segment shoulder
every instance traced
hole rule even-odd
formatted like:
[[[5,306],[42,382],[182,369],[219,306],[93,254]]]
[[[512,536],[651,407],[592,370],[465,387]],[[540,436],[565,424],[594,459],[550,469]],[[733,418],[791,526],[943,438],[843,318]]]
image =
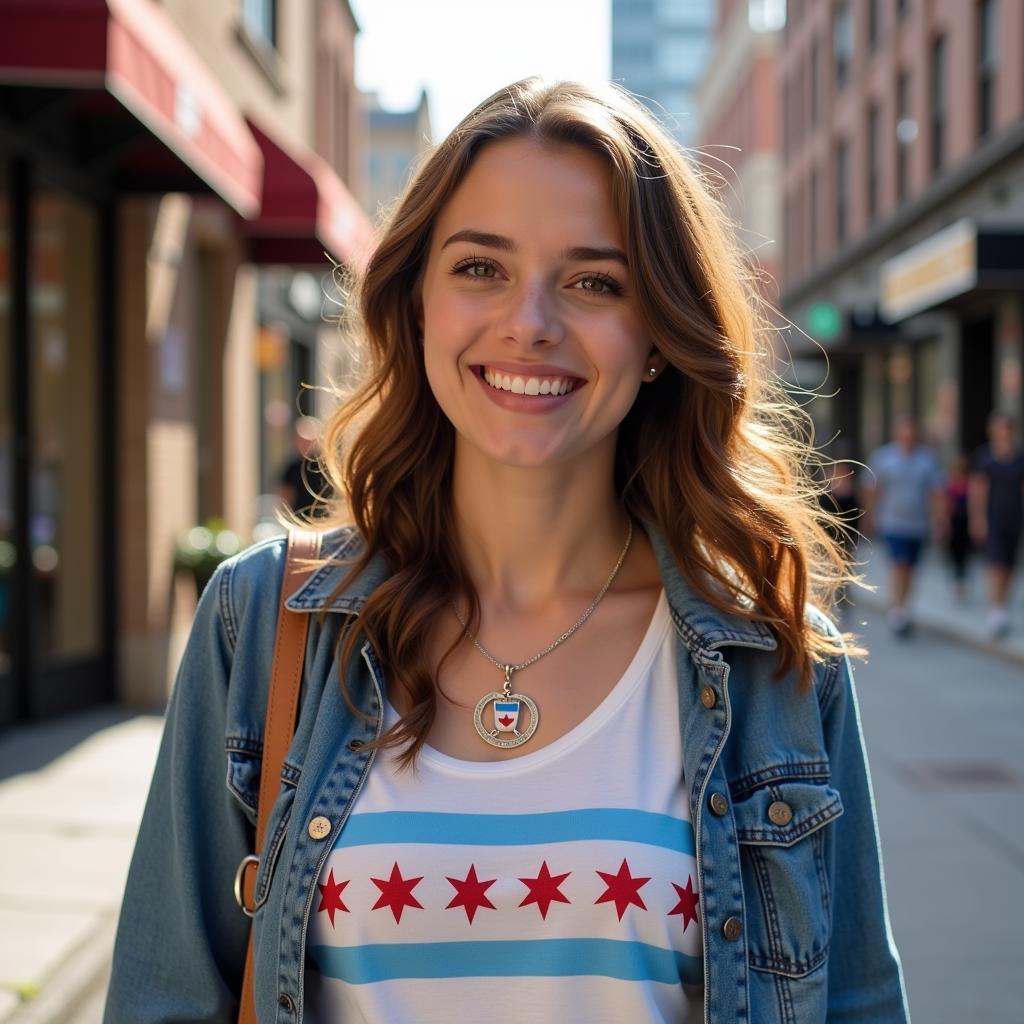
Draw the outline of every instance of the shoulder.
[[[813,672],[813,685],[822,714],[826,715],[837,702],[845,703],[851,690],[853,673],[846,637],[833,619],[822,609],[809,603],[805,608],[805,618],[810,629],[833,648],[815,664]]]
[[[255,617],[272,621],[276,618],[287,555],[287,536],[283,534],[256,543],[221,563],[207,587],[207,591],[215,590],[217,602],[229,633],[236,635],[241,621]],[[341,551],[353,548],[359,542],[355,530],[350,527],[343,527],[323,533],[321,537],[321,554],[325,565],[329,566]],[[317,569],[317,574],[323,574],[325,569]]]

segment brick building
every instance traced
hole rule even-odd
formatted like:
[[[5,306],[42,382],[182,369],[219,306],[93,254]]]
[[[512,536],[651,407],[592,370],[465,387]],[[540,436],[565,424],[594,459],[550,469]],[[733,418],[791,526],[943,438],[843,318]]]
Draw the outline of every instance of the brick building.
[[[781,244],[781,175],[779,145],[780,102],[778,90],[776,53],[784,8],[776,4],[738,0],[720,0],[717,7],[712,56],[698,92],[698,147],[703,165],[722,182],[721,194],[738,229],[740,241],[750,255],[751,262],[762,273],[767,297],[776,300]]]
[[[812,403],[826,435],[839,429],[861,457],[884,439],[895,417],[912,413],[944,454],[972,449],[983,440],[985,418],[992,407],[1022,413],[1021,386],[1024,254],[1024,4],[1003,0],[790,0],[780,51],[779,75],[783,100],[783,215],[782,306],[791,319],[827,352],[830,369],[824,391],[839,389],[835,398]],[[794,331],[789,340],[793,349],[814,357],[815,347]]]
[[[160,705],[166,693],[175,587],[171,560],[178,534],[210,517],[220,517],[245,540],[251,536],[265,484],[262,454],[276,433],[287,437],[293,412],[266,418],[268,389],[282,390],[293,409],[299,379],[315,382],[326,330],[314,292],[329,266],[325,252],[342,264],[357,264],[370,245],[370,226],[351,192],[361,191],[362,127],[353,79],[354,20],[346,0],[281,5],[270,0],[0,0],[0,478],[0,723],[49,715],[106,699]]]

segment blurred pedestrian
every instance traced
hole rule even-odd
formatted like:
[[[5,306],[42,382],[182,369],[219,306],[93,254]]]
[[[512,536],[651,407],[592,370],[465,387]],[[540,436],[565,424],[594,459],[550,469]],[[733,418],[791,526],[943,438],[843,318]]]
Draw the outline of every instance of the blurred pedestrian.
[[[299,518],[310,518],[317,510],[325,505],[329,497],[327,480],[321,469],[318,442],[321,426],[318,420],[308,415],[297,419],[294,429],[294,442],[296,455],[283,470],[278,490],[278,494],[292,513]]]
[[[967,571],[971,545],[969,526],[969,461],[965,453],[957,453],[951,461],[945,489],[948,524],[947,531],[947,550],[953,571],[955,599],[959,602],[966,600]]]
[[[866,529],[883,537],[890,555],[890,575],[888,620],[891,629],[897,636],[905,636],[913,625],[908,607],[914,572],[930,535],[944,540],[947,530],[944,511],[943,476],[939,460],[931,448],[920,442],[915,421],[910,417],[902,417],[893,426],[893,441],[876,450],[869,459],[869,473],[865,475],[864,495]]]
[[[791,408],[766,372],[770,333],[725,212],[663,127],[625,90],[527,79],[484,100],[420,166],[385,226],[357,291],[367,355],[361,390],[328,423],[323,455],[347,492],[336,501],[322,564],[290,601],[310,618],[298,729],[279,779],[255,882],[255,996],[261,1021],[522,1022],[612,1021],[774,1024],[847,1018],[902,1024],[907,1018],[901,975],[888,924],[871,794],[846,645],[829,614],[847,563],[823,527]],[[229,892],[235,864],[248,858],[284,546],[276,539],[226,562],[205,594],[169,708],[168,727],[126,888],[107,1009],[107,1024],[232,1019],[240,989],[247,928]]]
[[[838,442],[831,453],[833,457],[823,463],[824,487],[819,498],[821,506],[831,517],[828,521],[830,534],[844,549],[851,556],[857,544],[859,521],[861,515],[860,502],[857,492],[856,475],[850,456],[849,445]]]
[[[970,488],[970,519],[972,536],[984,551],[989,569],[990,631],[994,637],[1004,636],[1010,629],[1008,601],[1019,551],[1024,515],[1024,454],[1018,444],[1015,421],[1007,414],[997,411],[990,415],[987,426],[988,444],[979,449],[973,460]]]

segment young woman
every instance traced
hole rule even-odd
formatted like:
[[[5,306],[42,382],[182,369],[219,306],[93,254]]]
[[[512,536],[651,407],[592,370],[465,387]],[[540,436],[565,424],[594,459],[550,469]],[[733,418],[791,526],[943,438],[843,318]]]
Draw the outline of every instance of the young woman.
[[[497,93],[472,112],[424,163],[387,222],[358,292],[367,377],[329,426],[322,448],[331,482],[346,501],[324,541],[327,560],[288,602],[312,617],[298,727],[285,764],[256,878],[255,987],[260,1021],[717,1022],[905,1021],[902,981],[887,922],[872,802],[848,660],[826,610],[845,572],[771,376],[756,304],[718,204],[652,117],[622,91],[525,80]],[[106,1022],[230,1021],[235,1014],[249,923],[232,899],[232,876],[250,846],[284,544],[273,540],[225,564],[204,594],[168,714],[167,731],[126,891]]]

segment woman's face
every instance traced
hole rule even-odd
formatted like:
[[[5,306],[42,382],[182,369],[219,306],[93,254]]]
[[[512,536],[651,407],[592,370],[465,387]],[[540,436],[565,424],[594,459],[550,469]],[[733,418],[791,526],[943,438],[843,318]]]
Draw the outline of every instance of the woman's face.
[[[521,468],[562,463],[605,445],[613,454],[617,430],[652,367],[664,366],[642,326],[613,203],[610,168],[596,155],[578,146],[547,147],[526,138],[495,142],[484,148],[436,220],[422,282],[421,324],[427,377],[434,395],[457,432],[458,443],[471,445],[492,461]]]

